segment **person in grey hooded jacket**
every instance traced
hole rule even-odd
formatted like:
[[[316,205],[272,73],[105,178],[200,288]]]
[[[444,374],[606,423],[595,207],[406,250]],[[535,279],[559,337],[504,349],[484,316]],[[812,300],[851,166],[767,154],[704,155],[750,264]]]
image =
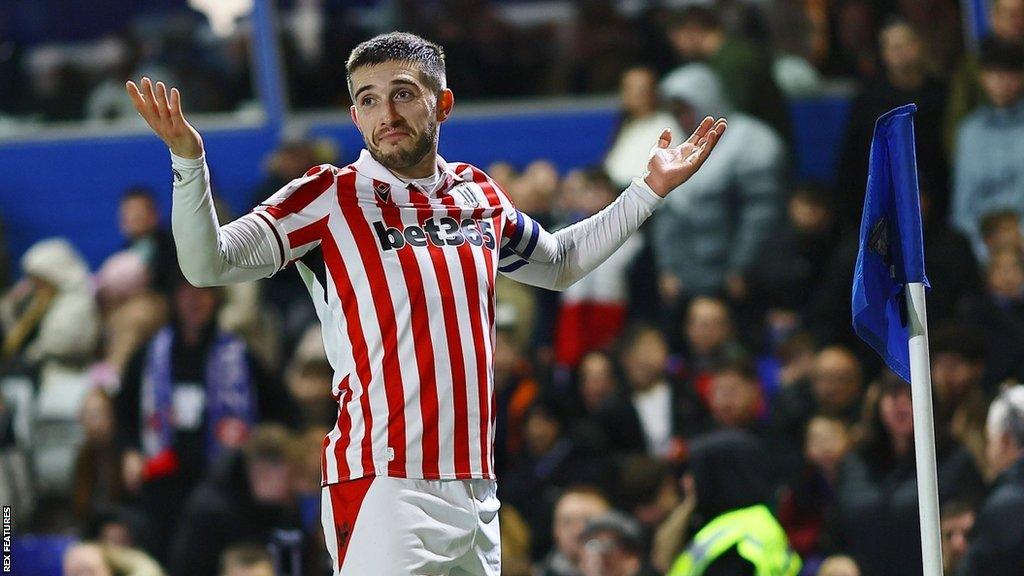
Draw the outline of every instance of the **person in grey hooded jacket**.
[[[654,224],[655,254],[659,270],[662,295],[669,301],[700,295],[724,293],[735,299],[743,299],[746,294],[745,271],[755,257],[758,245],[781,219],[783,204],[783,183],[786,172],[786,147],[780,136],[763,121],[733,110],[717,76],[707,64],[693,63],[678,69],[662,80],[660,91],[684,129],[693,127],[706,114],[729,114],[731,132],[721,140],[715,157],[710,159],[699,173],[668,198]]]

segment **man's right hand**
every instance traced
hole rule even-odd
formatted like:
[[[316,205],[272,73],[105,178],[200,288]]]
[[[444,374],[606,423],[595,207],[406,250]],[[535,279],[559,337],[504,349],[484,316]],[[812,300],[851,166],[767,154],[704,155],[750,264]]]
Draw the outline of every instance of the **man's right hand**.
[[[199,134],[185,119],[182,113],[179,90],[172,88],[169,94],[163,82],[157,82],[155,88],[150,78],[142,77],[141,88],[132,81],[126,82],[126,89],[137,111],[146,121],[155,134],[163,140],[173,154],[180,157],[193,159],[201,157],[204,151],[202,139]]]

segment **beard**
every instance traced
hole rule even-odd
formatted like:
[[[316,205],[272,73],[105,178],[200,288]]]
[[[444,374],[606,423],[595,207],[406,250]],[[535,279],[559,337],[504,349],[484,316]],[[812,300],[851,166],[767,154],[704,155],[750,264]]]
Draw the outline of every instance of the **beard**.
[[[406,169],[419,164],[432,150],[437,140],[438,122],[430,122],[424,132],[412,142],[411,148],[405,149],[397,148],[390,152],[383,152],[381,148],[372,144],[369,140],[364,139],[367,149],[375,160],[387,168],[393,171]]]

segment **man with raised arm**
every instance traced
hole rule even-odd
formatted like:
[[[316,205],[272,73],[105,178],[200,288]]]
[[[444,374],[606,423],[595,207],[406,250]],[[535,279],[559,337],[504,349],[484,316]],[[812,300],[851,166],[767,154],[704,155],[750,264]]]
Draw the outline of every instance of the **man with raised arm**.
[[[366,145],[357,161],[344,167],[315,166],[240,219],[221,227],[215,218],[202,140],[182,114],[180,93],[148,78],[126,84],[139,112],[170,149],[174,180],[172,229],[184,275],[196,285],[217,285],[265,278],[294,262],[316,306],[329,359],[335,371],[333,393],[339,404],[337,423],[324,440],[322,454],[322,520],[335,575],[500,574],[500,547],[492,447],[494,435],[493,385],[494,283],[496,273],[548,289],[564,289],[603,262],[648,218],[666,194],[687,180],[703,164],[727,126],[724,119],[706,118],[684,144],[670,148],[672,134],[666,129],[653,150],[646,170],[606,210],[556,233],[548,233],[517,207],[486,173],[468,164],[447,162],[437,154],[439,127],[453,112],[454,96],[446,86],[444,53],[437,45],[411,34],[390,32],[356,46],[347,62],[348,86],[354,103],[349,112]]]

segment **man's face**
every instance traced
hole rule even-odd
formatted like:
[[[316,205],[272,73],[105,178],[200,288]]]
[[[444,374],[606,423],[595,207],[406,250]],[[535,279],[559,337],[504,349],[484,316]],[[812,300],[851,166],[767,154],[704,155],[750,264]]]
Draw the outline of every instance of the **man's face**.
[[[959,404],[972,389],[979,384],[984,371],[984,364],[980,362],[972,362],[961,354],[952,352],[940,352],[932,357],[932,381],[939,401],[952,406]]]
[[[704,41],[707,35],[707,31],[700,27],[701,26],[692,25],[678,26],[670,30],[670,40],[677,53],[684,59],[688,60],[699,59],[707,56],[704,52]]]
[[[127,238],[131,240],[146,236],[155,231],[159,223],[159,217],[155,207],[150,199],[140,196],[130,196],[122,201],[119,210],[119,219],[121,232]]]
[[[693,301],[689,310],[686,327],[686,334],[693,352],[699,355],[709,354],[730,339],[732,331],[727,309],[721,302],[712,299],[698,298]]]
[[[888,27],[880,36],[880,44],[882,58],[887,68],[893,71],[902,71],[917,68],[923,65],[924,53],[924,47],[919,39],[910,27],[902,25]]]
[[[1004,41],[1013,42],[1024,42],[1024,0],[995,0],[990,17],[993,34]]]
[[[583,576],[634,576],[640,568],[640,561],[637,556],[622,547],[614,533],[604,532],[593,535],[584,545],[580,566]]]
[[[414,63],[402,61],[390,61],[379,64],[357,68],[350,76],[354,103],[351,109],[351,116],[361,133],[365,144],[374,159],[386,167],[400,174],[426,162],[432,162],[437,145],[439,123],[446,119],[451,110],[453,99],[451,90],[443,89],[440,97],[427,87],[419,67]]]
[[[734,371],[726,370],[715,375],[713,381],[711,395],[709,402],[712,415],[717,422],[728,427],[743,427],[756,419],[757,393],[756,383],[748,381],[744,376]]]
[[[620,96],[623,108],[631,114],[642,115],[652,111],[656,106],[657,101],[656,90],[657,79],[651,71],[643,68],[635,68],[628,71],[623,75],[620,88]]]
[[[996,69],[982,69],[980,77],[981,84],[987,96],[994,106],[998,108],[1004,108],[1013,104],[1020,98],[1024,84],[1024,75],[1020,71]]]
[[[861,385],[859,367],[855,358],[846,351],[838,349],[826,349],[821,352],[816,360],[812,382],[812,391],[820,407],[828,413],[833,414],[841,413],[855,403],[861,391]]]
[[[582,548],[580,537],[588,522],[608,511],[608,503],[591,494],[569,493],[561,498],[556,506],[553,527],[553,535],[556,546],[574,565],[578,565]]]
[[[955,572],[966,552],[969,544],[968,536],[974,525],[975,519],[973,512],[968,511],[959,515],[941,519],[941,529],[943,563],[946,574]]]

